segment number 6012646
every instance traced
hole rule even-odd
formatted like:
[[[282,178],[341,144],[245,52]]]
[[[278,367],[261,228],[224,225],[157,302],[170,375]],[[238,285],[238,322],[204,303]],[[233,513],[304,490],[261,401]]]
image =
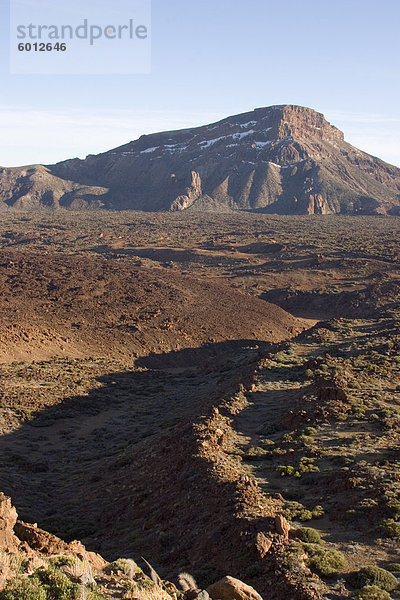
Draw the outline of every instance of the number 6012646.
[[[66,51],[67,47],[65,43],[60,43],[58,42],[54,44],[50,43],[32,43],[26,42],[28,43],[22,43],[18,44],[18,50],[22,52],[23,51],[31,52],[29,51],[42,52],[59,51],[63,52]]]

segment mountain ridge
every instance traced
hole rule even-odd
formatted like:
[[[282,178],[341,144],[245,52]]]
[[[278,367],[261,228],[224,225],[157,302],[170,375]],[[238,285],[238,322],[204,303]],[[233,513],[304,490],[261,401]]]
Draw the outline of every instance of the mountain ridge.
[[[3,208],[32,209],[43,208],[140,210],[153,212],[189,210],[218,212],[245,211],[284,214],[400,214],[400,169],[357,149],[345,141],[343,132],[326,121],[323,115],[311,109],[295,105],[275,105],[227,117],[215,123],[198,127],[150,134],[98,155],[89,155],[84,159],[71,159],[52,165],[42,165],[0,170],[0,203]]]

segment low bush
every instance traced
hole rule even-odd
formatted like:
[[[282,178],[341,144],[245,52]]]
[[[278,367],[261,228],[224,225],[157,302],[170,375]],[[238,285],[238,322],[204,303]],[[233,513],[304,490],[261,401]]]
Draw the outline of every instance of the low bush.
[[[45,590],[36,578],[24,578],[20,577],[10,581],[2,591],[0,591],[0,600],[47,600],[47,595]]]
[[[294,501],[289,501],[284,504],[284,509],[281,514],[290,521],[297,519],[302,522],[320,518],[324,515],[324,511],[323,507],[319,505],[315,506],[312,510],[305,508],[301,503]]]
[[[365,586],[351,596],[355,600],[391,600],[391,597],[389,593],[383,590],[377,586],[373,585],[374,586]]]
[[[324,510],[322,506],[320,505],[316,505],[312,510],[312,518],[315,519],[322,518],[324,515]]]
[[[315,472],[319,472],[319,468],[315,464],[315,458],[302,457],[297,465],[281,465],[276,468],[276,470],[282,477],[287,476],[293,476],[299,478],[305,473]]]
[[[395,538],[400,537],[400,522],[396,521],[393,519],[385,519],[381,522],[380,527],[385,536],[391,538]]]
[[[248,460],[254,461],[261,460],[262,460],[269,455],[269,451],[261,447],[258,447],[252,446],[245,452],[244,457]]]
[[[89,589],[85,588],[84,592],[79,594],[77,599],[82,600],[106,600],[106,596],[96,589]]]
[[[368,566],[362,568],[358,571],[350,573],[347,578],[350,585],[355,588],[359,589],[365,586],[376,586],[383,590],[390,592],[396,588],[398,584],[396,577],[390,572],[376,566]]]
[[[71,582],[62,572],[52,568],[46,569],[38,569],[35,573],[35,578],[37,578],[42,585],[47,595],[43,596],[49,600],[74,600],[78,597],[80,586],[77,584]]]
[[[65,566],[69,566],[73,564],[74,562],[74,557],[70,556],[62,555],[57,555],[59,556],[54,556],[49,558],[49,562],[51,566],[55,568],[59,568]]]
[[[333,576],[345,568],[346,563],[343,554],[338,551],[325,548],[317,544],[304,544],[304,549],[308,555],[307,564],[311,570],[313,570],[320,575],[327,577]]]
[[[308,436],[316,435],[317,433],[317,429],[313,427],[309,426],[304,431],[304,433]]]
[[[310,436],[303,434],[297,438],[298,443],[302,445],[307,448],[309,448],[313,443],[313,438]]]
[[[400,518],[400,501],[396,498],[392,498],[388,500],[388,508],[390,509],[392,517],[395,520]]]
[[[312,528],[308,527],[303,527],[298,529],[294,533],[295,537],[304,542],[308,543],[312,543],[321,544],[322,540],[318,531]]]

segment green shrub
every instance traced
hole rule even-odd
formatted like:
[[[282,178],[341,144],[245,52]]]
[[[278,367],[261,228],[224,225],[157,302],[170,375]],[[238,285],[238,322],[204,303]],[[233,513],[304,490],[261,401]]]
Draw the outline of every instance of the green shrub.
[[[396,588],[398,584],[396,577],[393,574],[386,570],[375,566],[367,566],[355,572],[353,572],[348,575],[347,579],[351,586],[358,589],[367,586],[376,586],[383,590],[390,592]]]
[[[316,435],[317,433],[317,429],[313,427],[309,426],[304,431],[304,433],[308,436]]]
[[[71,556],[60,555],[58,556],[54,556],[49,558],[49,562],[51,566],[51,567],[58,568],[65,566],[71,566],[74,562],[75,558]]]
[[[303,527],[295,530],[295,537],[304,542],[308,543],[312,543],[321,544],[322,540],[318,531],[312,528],[308,527]]]
[[[308,472],[319,472],[319,468],[313,463],[315,463],[315,459],[314,458],[302,457],[299,462],[299,464],[298,468],[301,474]]]
[[[393,498],[388,501],[388,507],[390,510],[394,519],[396,519],[400,518],[400,501],[395,498]]]
[[[267,446],[271,446],[275,445],[275,442],[273,440],[266,438],[265,438],[261,440],[261,444]]]
[[[47,600],[74,600],[78,597],[79,589],[79,585],[73,583],[60,571],[53,568],[45,569],[40,568],[35,572],[35,576],[41,583],[47,594]]]
[[[377,586],[373,585],[374,586],[365,586],[358,591],[354,593],[351,597],[357,600],[391,600],[391,597],[389,593],[383,590]]]
[[[282,567],[289,571],[296,573],[298,572],[299,566],[303,561],[304,551],[303,544],[296,541],[292,541],[283,554],[279,556],[279,562]]]
[[[293,476],[299,478],[305,473],[312,472],[319,472],[319,468],[314,464],[315,460],[314,458],[302,457],[299,461],[298,466],[288,465],[281,465],[276,468],[276,471],[282,476]]]
[[[307,563],[309,567],[320,575],[328,577],[336,575],[340,571],[344,569],[346,564],[343,554],[338,551],[324,548],[317,544],[304,544],[304,548],[308,555]]]
[[[284,509],[282,513],[284,517],[291,521],[297,519],[302,522],[308,521],[312,519],[316,519],[321,517],[324,515],[324,511],[323,507],[319,505],[315,506],[312,510],[306,509],[301,503],[294,501],[289,501],[284,504]]]
[[[261,447],[258,447],[252,446],[245,452],[244,457],[248,460],[254,460],[252,461],[262,460],[267,456],[269,455],[269,451]]]
[[[320,505],[316,505],[312,510],[312,518],[315,519],[322,518],[324,514],[324,510],[322,506]]]
[[[400,537],[400,522],[398,522],[393,519],[385,519],[381,522],[380,527],[385,535],[390,538],[395,538]]]
[[[39,581],[35,578],[23,578],[21,577],[10,581],[4,589],[0,593],[0,600],[47,600],[47,595],[45,590],[41,586]]]
[[[279,447],[274,447],[271,451],[270,455],[271,457],[275,456],[279,456],[287,454],[287,450]]]
[[[277,473],[279,473],[282,477],[287,476],[295,476],[300,477],[300,475],[293,466],[289,465],[278,465],[276,469]]]
[[[151,580],[144,579],[146,580],[141,580],[137,582],[138,588],[140,589],[147,590],[151,590],[156,587],[156,584]]]
[[[302,445],[306,447],[307,447],[311,446],[313,442],[313,438],[310,436],[303,434],[298,437],[298,442]]]

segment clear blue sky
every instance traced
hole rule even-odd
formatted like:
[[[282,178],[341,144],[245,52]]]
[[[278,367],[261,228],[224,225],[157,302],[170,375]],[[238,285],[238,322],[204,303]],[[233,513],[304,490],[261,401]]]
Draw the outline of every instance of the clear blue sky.
[[[1,11],[0,42],[0,164],[6,166],[39,162],[49,162],[106,150],[135,138],[142,133],[200,124],[257,107],[286,103],[305,105],[324,113],[331,122],[344,130],[347,141],[400,167],[400,4],[399,0],[294,0],[282,2],[264,0],[152,0],[152,72],[148,75],[59,76],[55,75],[10,75],[8,60],[8,0],[0,0]]]

